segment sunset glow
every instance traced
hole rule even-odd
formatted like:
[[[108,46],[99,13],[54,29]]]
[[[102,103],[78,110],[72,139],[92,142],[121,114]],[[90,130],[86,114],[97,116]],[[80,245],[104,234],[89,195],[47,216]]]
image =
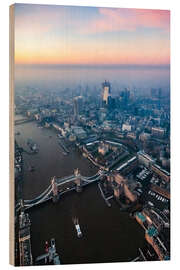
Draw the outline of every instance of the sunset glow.
[[[170,12],[166,10],[121,9],[107,8],[78,7],[38,5],[15,4],[15,60],[16,64],[127,64],[150,65],[168,65],[170,62]]]

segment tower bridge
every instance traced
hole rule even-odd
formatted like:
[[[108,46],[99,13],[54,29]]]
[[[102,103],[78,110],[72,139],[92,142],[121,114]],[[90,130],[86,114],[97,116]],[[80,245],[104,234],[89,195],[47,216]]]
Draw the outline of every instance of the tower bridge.
[[[33,207],[45,202],[51,199],[54,203],[58,201],[62,194],[63,194],[70,191],[75,190],[78,192],[81,192],[84,186],[97,181],[101,179],[100,178],[106,174],[107,174],[107,172],[100,170],[94,175],[89,177],[82,176],[77,168],[75,171],[74,169],[74,174],[66,177],[61,178],[57,177],[54,176],[51,180],[51,182],[49,186],[39,195],[33,199],[29,200],[24,200],[24,210],[26,210]],[[17,203],[16,208],[17,213],[19,211],[21,207],[20,203]],[[63,187],[67,185],[65,184],[69,184],[71,186],[65,188]]]

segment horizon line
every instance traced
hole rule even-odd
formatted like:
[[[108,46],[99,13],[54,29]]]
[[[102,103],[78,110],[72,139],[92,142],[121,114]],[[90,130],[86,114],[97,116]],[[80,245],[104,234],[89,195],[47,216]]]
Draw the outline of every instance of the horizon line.
[[[170,64],[54,64],[46,63],[48,64],[40,63],[36,63],[32,64],[26,63],[15,63],[15,66],[28,67],[32,66],[33,67],[70,67],[75,67],[73,68],[79,67],[86,68],[84,67],[93,68],[126,68],[124,67],[131,68],[144,68],[142,67],[151,68],[170,68]]]

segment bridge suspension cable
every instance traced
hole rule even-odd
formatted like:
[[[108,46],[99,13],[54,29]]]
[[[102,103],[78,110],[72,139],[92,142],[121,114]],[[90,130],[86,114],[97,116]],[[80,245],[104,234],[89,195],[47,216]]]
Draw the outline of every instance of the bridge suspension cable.
[[[51,188],[51,185],[49,185],[47,189],[38,196],[33,199],[29,200],[24,200],[24,203],[30,203],[35,201],[39,199],[45,195]]]
[[[43,197],[39,200],[38,201],[31,204],[24,204],[25,207],[33,206],[38,204],[45,200],[51,193],[52,191],[52,187],[49,192]]]

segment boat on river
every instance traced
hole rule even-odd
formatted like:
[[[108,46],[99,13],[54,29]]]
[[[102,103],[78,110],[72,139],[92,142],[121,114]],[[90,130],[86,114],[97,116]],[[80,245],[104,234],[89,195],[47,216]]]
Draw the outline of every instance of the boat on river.
[[[82,237],[82,233],[80,227],[79,222],[77,217],[74,217],[73,220],[74,225],[77,233],[77,237],[80,238]]]

